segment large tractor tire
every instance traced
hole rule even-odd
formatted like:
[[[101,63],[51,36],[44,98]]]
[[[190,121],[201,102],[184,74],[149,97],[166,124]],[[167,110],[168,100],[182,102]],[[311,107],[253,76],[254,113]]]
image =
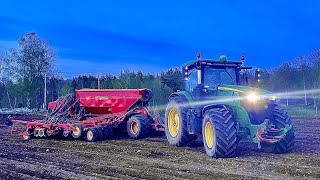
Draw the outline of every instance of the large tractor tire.
[[[179,146],[177,147],[184,146],[188,146],[194,144],[194,143],[197,138],[197,136],[192,134],[189,134],[187,130],[187,110],[184,106],[186,102],[180,97],[175,97],[171,99],[170,100],[166,109],[164,122],[165,134],[168,141],[170,145]]]
[[[230,158],[235,156],[238,142],[237,139],[236,124],[233,119],[230,111],[225,108],[221,108],[217,109],[207,110],[204,115],[202,127],[202,131],[204,146],[207,154],[212,157],[219,158]]]
[[[127,131],[129,136],[134,139],[138,139],[143,138],[148,136],[151,128],[151,125],[149,120],[148,117],[147,117],[140,115],[132,115],[127,122]]]
[[[293,149],[295,137],[295,132],[293,127],[292,124],[291,118],[286,111],[285,111],[280,107],[277,104],[274,108],[273,113],[274,120],[271,122],[275,127],[276,128],[284,128],[287,126],[291,126],[291,130],[290,128],[286,133],[285,137],[275,144],[267,144],[263,143],[262,146],[262,150],[266,152],[269,152],[278,154],[282,154],[288,152],[289,152]]]

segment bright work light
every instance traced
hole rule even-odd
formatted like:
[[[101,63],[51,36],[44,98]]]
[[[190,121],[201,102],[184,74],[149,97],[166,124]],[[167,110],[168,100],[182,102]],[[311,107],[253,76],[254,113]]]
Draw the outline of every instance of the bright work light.
[[[259,96],[255,93],[251,93],[247,95],[247,98],[250,102],[254,102],[258,100],[259,98]]]

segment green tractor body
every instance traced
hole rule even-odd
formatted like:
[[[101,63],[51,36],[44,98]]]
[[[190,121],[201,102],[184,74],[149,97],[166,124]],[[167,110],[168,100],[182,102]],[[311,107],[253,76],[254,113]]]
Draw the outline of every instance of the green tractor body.
[[[252,143],[257,143],[259,148],[268,152],[280,153],[284,153],[292,149],[294,142],[294,131],[290,117],[275,102],[275,97],[268,91],[248,86],[248,79],[245,72],[252,67],[243,67],[241,62],[236,62],[226,61],[226,57],[219,60],[201,60],[200,59],[184,64],[182,68],[183,77],[186,83],[185,91],[179,91],[174,93],[170,96],[166,111],[166,115],[163,123],[165,128],[166,137],[171,145],[180,146],[192,145],[198,136],[202,136],[207,155],[218,158],[235,157],[237,145],[240,140],[246,140]]]

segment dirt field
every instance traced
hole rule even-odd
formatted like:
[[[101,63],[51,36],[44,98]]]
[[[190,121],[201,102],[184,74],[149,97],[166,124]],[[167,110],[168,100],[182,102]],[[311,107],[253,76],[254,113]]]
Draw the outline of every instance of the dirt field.
[[[169,146],[164,137],[154,137],[141,140],[130,140],[124,135],[119,134],[117,140],[112,140],[95,143],[88,143],[84,141],[49,139],[36,139],[26,142],[14,135],[7,134],[7,128],[4,124],[0,128],[0,179],[104,179],[214,179],[305,179],[320,179],[320,119],[299,119],[295,118],[294,123],[296,130],[296,145],[294,150],[291,154],[278,155],[263,153],[258,150],[256,145],[251,145],[244,143],[239,144],[237,157],[232,159],[212,159],[205,154],[201,140],[197,143],[196,147],[190,148],[178,148]]]

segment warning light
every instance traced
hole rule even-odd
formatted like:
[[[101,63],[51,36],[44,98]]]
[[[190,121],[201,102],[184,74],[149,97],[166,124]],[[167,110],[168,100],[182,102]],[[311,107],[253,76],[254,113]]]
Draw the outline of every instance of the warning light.
[[[245,60],[245,56],[243,54],[241,57],[242,62],[243,61]]]
[[[197,56],[197,58],[200,59],[201,55],[198,51]]]

